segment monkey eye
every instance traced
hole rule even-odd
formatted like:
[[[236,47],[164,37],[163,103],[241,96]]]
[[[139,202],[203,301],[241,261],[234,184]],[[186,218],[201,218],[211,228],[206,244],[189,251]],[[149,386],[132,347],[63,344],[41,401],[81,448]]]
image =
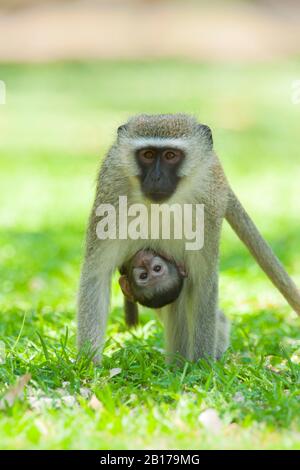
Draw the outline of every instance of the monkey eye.
[[[154,160],[155,156],[155,151],[151,149],[143,149],[139,151],[139,155],[140,159],[141,159],[147,162],[152,162]]]
[[[163,154],[163,158],[170,163],[178,163],[182,156],[182,154],[180,150],[174,149],[167,149]]]
[[[155,272],[160,272],[162,267],[160,267],[162,266],[158,264],[154,266],[153,269]]]
[[[143,280],[147,279],[148,275],[146,271],[144,272],[142,272],[139,276],[140,279]]]
[[[167,151],[164,156],[166,156],[164,157],[168,160],[170,160],[176,157],[175,153],[171,151]]]

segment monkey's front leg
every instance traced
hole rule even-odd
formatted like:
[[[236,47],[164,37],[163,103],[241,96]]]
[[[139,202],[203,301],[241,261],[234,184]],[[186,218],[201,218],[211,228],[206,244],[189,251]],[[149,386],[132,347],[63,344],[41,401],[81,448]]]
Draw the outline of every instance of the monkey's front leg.
[[[172,356],[178,354],[191,361],[195,361],[201,358],[216,358],[217,324],[217,308],[218,294],[217,281],[215,280],[208,285],[205,283],[185,290],[176,302],[167,307],[162,314],[162,319],[165,327],[166,347],[166,351],[169,357],[167,361],[172,361]]]
[[[218,304],[218,286],[219,272],[218,274],[220,236],[222,224],[222,218],[213,216],[214,211],[210,209],[205,213],[204,240],[204,246],[200,252],[197,264],[190,261],[192,275],[190,296],[190,308],[187,312],[189,328],[189,359],[195,361],[201,358],[210,358],[215,359],[217,355],[217,350],[218,332],[219,324],[218,319],[219,315]]]
[[[189,360],[196,361],[201,358],[214,359],[216,358],[218,323],[218,282],[217,275],[212,272],[209,282],[204,282],[197,287],[197,292],[194,292],[194,301],[190,312],[189,313],[190,317],[189,322],[190,327],[189,352]]]
[[[109,308],[111,281],[112,271],[101,260],[101,256],[97,256],[97,253],[93,253],[93,256],[88,256],[85,260],[82,270],[80,282],[78,301],[78,345],[79,351],[85,348],[91,349],[94,354],[94,362],[99,362],[101,358],[101,353],[103,345]]]
[[[160,317],[164,325],[167,360],[168,363],[173,362],[177,355],[181,356],[184,358],[189,359],[189,341],[190,337],[187,319],[187,309],[186,296],[183,290],[177,301],[161,309]]]

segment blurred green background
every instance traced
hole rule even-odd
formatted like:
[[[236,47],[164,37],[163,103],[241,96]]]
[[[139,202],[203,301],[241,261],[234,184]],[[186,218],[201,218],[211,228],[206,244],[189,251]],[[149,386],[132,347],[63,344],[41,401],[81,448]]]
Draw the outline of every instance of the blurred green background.
[[[7,104],[1,107],[1,166],[0,219],[3,240],[1,270],[9,268],[10,273],[3,275],[1,302],[27,301],[28,306],[32,304],[32,297],[28,298],[28,290],[36,276],[42,282],[37,286],[59,302],[68,289],[69,302],[73,302],[86,222],[94,192],[96,173],[101,159],[115,138],[116,127],[134,113],[187,112],[196,115],[199,120],[210,125],[214,134],[215,148],[221,159],[230,182],[266,237],[294,275],[299,272],[299,178],[300,174],[299,137],[300,107],[291,103],[291,82],[299,73],[299,61],[292,61],[264,66],[209,65],[180,61],[126,62],[79,63],[42,65],[1,65],[1,76],[8,85]],[[226,231],[221,268],[253,275],[259,271],[232,234]],[[272,287],[266,282],[265,300],[269,291],[283,304]],[[253,294],[257,288],[257,283],[253,284]],[[60,281],[65,279],[66,285],[61,286]],[[21,290],[16,296],[15,287]],[[60,268],[58,274],[55,259]],[[37,295],[33,287],[32,296]],[[38,289],[38,297],[43,297]]]
[[[26,59],[20,63],[7,60],[0,63],[0,79],[6,84],[6,104],[0,106],[0,339],[5,344],[6,354],[0,366],[0,391],[4,396],[8,386],[28,370],[33,375],[24,400],[17,400],[9,410],[3,411],[0,427],[0,447],[5,448],[112,448],[159,447],[192,448],[243,447],[297,448],[299,444],[300,349],[299,320],[226,225],[222,242],[220,302],[233,322],[232,347],[222,362],[216,365],[188,364],[183,371],[173,371],[165,366],[162,352],[163,332],[152,311],[143,308],[141,328],[135,333],[127,332],[124,324],[120,291],[115,280],[103,367],[97,369],[76,359],[75,341],[76,327],[76,293],[83,250],[86,223],[94,193],[96,172],[102,159],[115,137],[116,128],[134,113],[188,112],[213,129],[215,147],[231,184],[264,235],[300,286],[300,201],[299,197],[300,163],[299,144],[300,106],[292,102],[292,83],[300,77],[300,58],[288,55],[283,59],[257,61],[224,60],[210,61],[202,57],[165,59],[156,57],[107,59],[101,57],[41,63]],[[224,431],[218,433],[201,423],[200,412],[211,407],[221,416]],[[89,401],[92,393],[100,403],[95,407]],[[69,396],[70,407],[63,402],[62,397]],[[116,367],[120,369],[114,378],[110,371]]]

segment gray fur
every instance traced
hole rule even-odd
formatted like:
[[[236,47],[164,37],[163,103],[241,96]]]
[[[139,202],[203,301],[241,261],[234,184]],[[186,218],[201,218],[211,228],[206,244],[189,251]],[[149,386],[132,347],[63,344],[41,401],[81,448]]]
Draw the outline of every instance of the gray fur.
[[[95,200],[91,215],[87,234],[86,253],[81,276],[78,305],[78,345],[81,349],[87,342],[96,352],[95,361],[100,359],[109,307],[111,277],[114,270],[138,251],[146,246],[156,251],[164,252],[186,266],[188,276],[180,296],[174,303],[161,309],[160,316],[165,326],[166,350],[169,356],[178,353],[190,360],[196,360],[202,357],[219,358],[226,349],[229,342],[229,324],[218,307],[218,271],[220,238],[223,219],[226,217],[239,235],[240,207],[233,198],[219,161],[213,150],[211,133],[207,126],[199,125],[195,118],[182,114],[174,115],[139,115],[132,118],[123,126],[119,128],[116,142],[106,156],[99,173]],[[204,247],[199,251],[185,251],[185,240],[99,240],[96,235],[96,225],[99,220],[94,213],[100,203],[110,203],[117,207],[119,195],[127,195],[129,204],[140,202],[149,204],[141,192],[138,179],[139,170],[133,157],[135,146],[150,138],[155,138],[158,143],[163,139],[180,140],[186,154],[186,158],[180,170],[182,178],[175,193],[166,203],[202,203],[205,207]],[[248,246],[247,237],[253,237],[251,245],[261,244],[261,239],[253,229],[247,236],[247,231],[243,231],[243,240]],[[271,265],[267,273],[272,278],[274,265]],[[258,251],[258,257],[263,253]]]

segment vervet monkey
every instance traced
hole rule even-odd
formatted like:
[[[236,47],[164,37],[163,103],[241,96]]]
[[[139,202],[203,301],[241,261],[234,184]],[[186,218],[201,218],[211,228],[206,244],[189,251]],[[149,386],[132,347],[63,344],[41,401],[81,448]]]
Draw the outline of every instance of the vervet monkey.
[[[87,234],[86,252],[81,275],[78,306],[78,345],[80,349],[87,343],[95,353],[95,361],[99,361],[103,344],[109,307],[111,277],[114,270],[141,249],[145,248],[145,243],[155,251],[165,253],[187,269],[188,275],[180,295],[176,301],[162,308],[161,317],[165,328],[166,352],[170,358],[177,353],[189,360],[219,357],[228,345],[228,323],[218,308],[218,270],[220,238],[223,219],[226,218],[239,237],[247,246],[259,264],[296,312],[300,315],[300,296],[299,291],[258,231],[229,186],[218,158],[214,151],[211,131],[206,125],[200,124],[192,117],[182,114],[168,115],[137,115],[118,129],[118,136],[103,162],[98,178],[96,195],[89,222]],[[128,205],[136,203],[195,204],[204,204],[204,246],[200,251],[185,250],[185,239],[164,240],[98,239],[96,229],[99,218],[95,212],[100,204],[109,203],[118,208],[120,194],[128,197]]]
[[[178,266],[171,259],[167,259],[162,255],[150,250],[145,249],[138,252],[120,268],[120,274],[119,283],[124,295],[124,299],[125,321],[128,326],[135,326],[138,322],[138,307],[136,303],[155,309],[161,308],[175,301],[178,297],[182,289],[184,280],[187,275],[183,266]]]

